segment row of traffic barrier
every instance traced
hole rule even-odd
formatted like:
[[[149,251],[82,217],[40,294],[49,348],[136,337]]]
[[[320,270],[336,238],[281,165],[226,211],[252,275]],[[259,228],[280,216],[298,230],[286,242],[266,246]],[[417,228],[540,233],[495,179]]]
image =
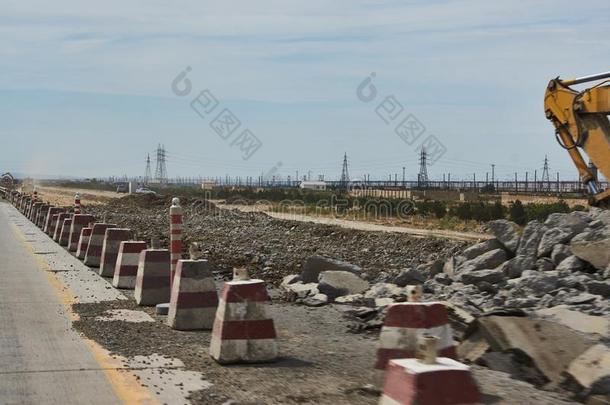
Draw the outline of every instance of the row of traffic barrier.
[[[235,269],[232,281],[225,282],[219,296],[208,260],[182,260],[182,232],[183,214],[177,197],[172,200],[169,219],[170,249],[160,249],[153,240],[149,248],[146,242],[133,240],[133,232],[108,223],[97,223],[92,215],[83,214],[78,193],[73,207],[68,209],[43,203],[35,192],[31,196],[13,192],[7,194],[8,199],[29,219],[88,266],[98,268],[101,276],[111,278],[112,286],[122,289],[133,289],[136,303],[142,306],[167,306],[167,324],[175,330],[211,330],[210,355],[221,364],[275,361],[278,357],[277,336],[273,320],[268,316],[266,307],[270,301],[264,281],[249,278],[246,269]],[[480,396],[468,366],[458,362],[446,306],[439,302],[421,302],[421,286],[409,286],[409,302],[389,304],[382,329],[375,368],[384,373],[383,392],[379,404],[466,404],[479,402]]]

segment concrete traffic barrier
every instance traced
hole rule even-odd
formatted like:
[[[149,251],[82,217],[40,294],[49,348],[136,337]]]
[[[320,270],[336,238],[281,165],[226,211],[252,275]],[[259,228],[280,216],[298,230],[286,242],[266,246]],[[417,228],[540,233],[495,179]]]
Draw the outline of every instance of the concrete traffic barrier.
[[[38,226],[41,213],[42,210],[44,209],[45,205],[42,201],[41,204],[35,208],[37,209],[32,213],[32,223],[37,226]]]
[[[170,301],[170,279],[171,269],[170,252],[166,249],[153,249],[144,250],[140,253],[134,295],[137,304],[141,306],[152,306]]]
[[[106,230],[112,228],[116,228],[115,224],[100,223],[96,223],[92,225],[92,230],[87,248],[84,259],[84,264],[88,266],[99,267],[101,262],[101,258],[104,239]]]
[[[61,233],[61,229],[63,225],[63,221],[70,216],[69,215],[68,213],[63,212],[58,214],[53,215],[51,227],[52,227],[52,237],[54,241],[59,242],[59,238]]]
[[[120,243],[113,279],[112,285],[117,288],[131,289],[135,288],[140,253],[147,248],[146,242],[142,241],[124,241]]]
[[[268,317],[266,307],[270,299],[263,280],[249,279],[245,269],[235,269],[233,281],[226,282],[223,287],[214,323],[210,345],[210,355],[218,362],[222,364],[236,363],[267,362],[276,360],[278,355],[277,338],[273,320]]]
[[[207,260],[179,260],[176,269],[172,285],[167,323],[172,329],[185,330],[212,329],[218,304],[218,296],[212,272]]]
[[[178,260],[181,259],[182,251],[182,235],[183,211],[179,204],[180,204],[179,198],[173,198],[171,207],[170,208],[170,241],[171,263],[171,271],[170,286],[173,281]]]
[[[404,303],[397,303],[389,305],[380,335],[380,341],[375,368],[384,371],[390,359],[415,358],[417,342],[420,337],[425,334],[439,338],[438,349],[441,357],[457,358],[455,343],[452,336],[452,330],[450,326],[445,305],[439,302],[408,302]]]
[[[32,197],[30,196],[28,196],[24,202],[24,206],[22,208],[22,212],[27,218],[27,215],[30,205],[32,202]]]
[[[72,218],[72,222],[70,230],[69,239],[69,245],[68,250],[73,252],[77,252],[80,237],[82,229],[95,221],[95,217],[93,215],[79,214],[74,214]]]
[[[79,237],[78,247],[76,253],[76,257],[80,259],[84,259],[89,244],[89,240],[91,235],[92,229],[91,227],[85,227],[81,229],[81,233]]]
[[[51,232],[55,230],[52,228],[53,224],[53,216],[62,212],[64,212],[64,209],[59,207],[50,207],[47,213],[47,216],[45,220],[45,224],[43,230],[46,234],[52,236]]]
[[[81,214],[81,204],[79,192],[75,194],[74,203],[74,214]]]
[[[434,345],[438,339],[432,336],[425,336],[418,343],[418,358],[402,359],[396,359],[390,360],[387,368],[383,393],[379,401],[379,405],[435,405],[474,404],[480,402],[480,394],[472,376],[469,367],[453,359],[441,357],[437,359]]]
[[[32,222],[34,223],[35,221],[36,215],[39,208],[44,203],[40,202],[34,202],[32,205],[32,206],[28,215],[28,219]]]
[[[43,229],[46,216],[46,215],[48,211],[51,206],[50,204],[44,204],[39,208],[38,213],[36,219],[36,224],[39,228]]]
[[[60,246],[63,246],[68,247],[70,231],[70,228],[72,223],[72,219],[68,217],[68,218],[64,219],[62,227],[60,233],[59,240],[58,242]]]
[[[121,242],[131,240],[133,237],[133,233],[130,229],[122,228],[111,228],[106,230],[103,242],[99,274],[104,277],[113,277],[117,260],[119,249]]]

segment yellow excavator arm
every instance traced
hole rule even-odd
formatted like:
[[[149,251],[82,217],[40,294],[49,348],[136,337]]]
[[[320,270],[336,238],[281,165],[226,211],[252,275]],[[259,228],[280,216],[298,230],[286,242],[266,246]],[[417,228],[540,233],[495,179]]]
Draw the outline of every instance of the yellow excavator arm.
[[[593,164],[599,169],[606,179],[610,181],[610,122],[608,118],[610,110],[610,72],[598,74],[575,79],[564,80],[557,78],[550,81],[547,87],[544,104],[546,117],[552,122],[556,129],[556,136],[561,146],[566,149],[578,170],[582,181],[587,185],[589,191],[592,195],[590,201],[592,205],[610,206],[610,190],[600,190],[596,176],[589,168],[582,157],[580,150],[584,150]],[[577,91],[569,87],[594,81],[602,81],[594,86],[581,91]]]

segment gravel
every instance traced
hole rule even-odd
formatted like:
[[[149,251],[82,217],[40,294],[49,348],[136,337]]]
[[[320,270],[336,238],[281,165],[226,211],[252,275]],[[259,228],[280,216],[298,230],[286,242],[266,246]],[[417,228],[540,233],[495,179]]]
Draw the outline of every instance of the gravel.
[[[277,286],[286,275],[300,273],[304,262],[315,253],[346,261],[363,268],[370,282],[385,281],[397,275],[401,269],[412,267],[438,259],[445,259],[460,252],[468,243],[436,238],[419,238],[403,234],[354,230],[326,225],[274,219],[263,213],[246,213],[235,210],[218,209],[211,203],[197,199],[183,198],[180,203],[184,210],[184,239],[183,250],[186,258],[190,242],[201,242],[205,257],[219,273],[229,274],[234,266],[248,266],[251,274]],[[169,213],[172,198],[149,195],[138,195],[116,199],[105,205],[85,207],[84,212],[93,214],[98,218],[135,231],[138,239],[147,241],[156,237],[164,247],[168,247]]]

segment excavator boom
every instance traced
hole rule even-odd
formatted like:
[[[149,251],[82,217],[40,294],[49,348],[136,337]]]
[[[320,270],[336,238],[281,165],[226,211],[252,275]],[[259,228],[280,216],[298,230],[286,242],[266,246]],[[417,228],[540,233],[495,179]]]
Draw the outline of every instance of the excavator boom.
[[[591,205],[610,206],[610,189],[600,191],[596,175],[587,165],[580,151],[584,151],[594,165],[599,169],[606,179],[610,179],[610,122],[608,118],[610,111],[610,72],[573,79],[563,80],[557,77],[549,82],[545,95],[545,116],[554,124],[556,131],[556,136],[561,146],[566,149],[578,170],[581,179],[587,186],[591,194]],[[573,90],[570,86],[601,80],[606,80],[582,91]]]

